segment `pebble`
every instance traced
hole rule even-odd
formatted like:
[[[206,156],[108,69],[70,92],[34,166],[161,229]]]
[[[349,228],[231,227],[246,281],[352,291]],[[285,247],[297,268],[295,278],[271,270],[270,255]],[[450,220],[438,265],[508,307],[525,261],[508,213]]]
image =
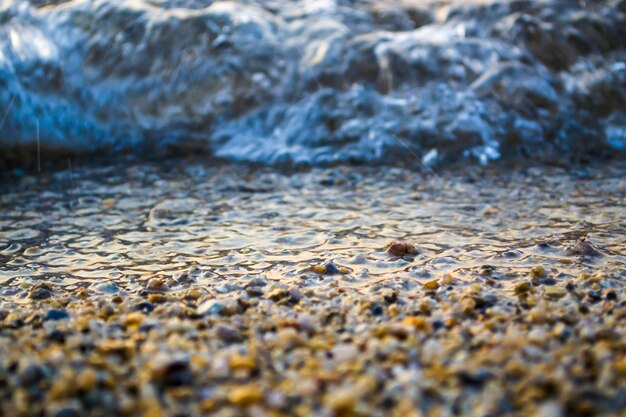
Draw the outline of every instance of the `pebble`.
[[[440,285],[438,281],[439,280],[432,280],[423,284],[424,289],[429,290],[435,290],[439,289]]]
[[[133,310],[141,312],[141,313],[146,314],[150,313],[155,310],[154,309],[154,305],[148,302],[141,302],[134,305]]]
[[[132,330],[136,330],[143,322],[145,318],[144,314],[140,312],[134,312],[129,314],[124,318],[123,322],[125,326]]]
[[[310,271],[320,275],[327,274],[325,275],[348,274],[350,271],[350,269],[346,267],[337,265],[331,261],[327,261],[321,265],[317,265],[310,268]]]
[[[250,385],[244,386],[232,387],[228,393],[228,400],[232,403],[238,406],[245,407],[250,406],[254,404],[260,403],[264,398],[263,392],[259,387]]]
[[[165,280],[161,278],[151,278],[148,282],[146,286],[147,289],[155,291],[162,291],[166,289],[166,287]]]
[[[44,288],[39,287],[32,290],[29,295],[29,298],[36,300],[48,299],[48,298],[52,297],[52,293],[50,289]]]
[[[388,243],[385,249],[390,255],[398,257],[402,257],[406,255],[414,255],[418,253],[417,247],[413,244],[409,242],[399,241],[395,241]]]
[[[205,315],[215,316],[224,315],[231,315],[235,313],[238,308],[238,304],[236,300],[230,299],[222,299],[220,300],[208,300],[203,303],[199,306],[197,310],[198,314]]]
[[[219,324],[215,329],[215,335],[218,339],[227,343],[234,343],[239,342],[243,340],[243,336],[239,330],[231,326],[224,324]]]
[[[116,294],[119,290],[119,289],[114,283],[110,282],[104,282],[100,283],[92,284],[90,288],[97,292],[103,293],[106,294]]]
[[[517,295],[522,295],[530,292],[532,289],[531,285],[528,283],[524,282],[516,285],[514,290]]]
[[[69,407],[65,407],[60,409],[53,414],[54,417],[80,417],[84,415],[76,408],[70,407]]]
[[[44,317],[44,321],[52,321],[67,320],[71,317],[69,315],[66,311],[62,310],[52,309],[47,311],[45,316]]]
[[[590,241],[585,238],[581,238],[572,248],[567,251],[573,255],[587,256],[590,257],[597,257],[602,256],[602,253],[598,250],[595,247]]]
[[[534,279],[539,279],[547,277],[547,272],[543,266],[535,266],[531,271],[531,277]]]
[[[163,386],[170,387],[176,387],[188,385],[193,382],[193,375],[190,368],[190,364],[188,358],[183,354],[173,355],[161,352],[153,357],[148,363],[150,376],[151,380],[158,383]]]
[[[97,381],[97,375],[95,371],[91,368],[87,368],[82,371],[77,375],[76,380],[76,384],[78,388],[83,391],[88,391],[96,387]]]

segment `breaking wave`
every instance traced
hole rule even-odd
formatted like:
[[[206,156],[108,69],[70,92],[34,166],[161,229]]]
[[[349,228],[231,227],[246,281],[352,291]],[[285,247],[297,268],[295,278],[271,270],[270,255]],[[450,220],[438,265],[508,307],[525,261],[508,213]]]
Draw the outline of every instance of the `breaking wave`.
[[[38,143],[43,149],[79,152],[163,149],[171,147],[201,147],[221,158],[248,162],[287,163],[381,162],[418,159],[427,164],[466,158],[483,163],[506,156],[530,156],[621,152],[626,150],[626,1],[545,0],[485,1],[248,0],[230,1],[188,0],[0,0],[0,148],[6,153]]]

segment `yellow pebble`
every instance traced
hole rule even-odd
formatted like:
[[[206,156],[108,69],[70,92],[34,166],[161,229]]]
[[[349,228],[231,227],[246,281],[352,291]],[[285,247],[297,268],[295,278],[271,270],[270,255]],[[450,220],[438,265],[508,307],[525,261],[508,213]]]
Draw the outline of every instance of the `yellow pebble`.
[[[253,404],[261,402],[263,399],[263,394],[260,388],[253,386],[250,385],[246,386],[241,386],[232,388],[228,394],[228,400],[232,403],[236,405],[245,407]]]
[[[422,286],[427,290],[437,290],[440,286],[438,282],[438,280],[433,280],[431,281],[427,282]]]
[[[320,265],[316,265],[312,267],[311,266],[311,271],[318,274],[324,274],[326,273],[326,269],[324,266]]]
[[[152,303],[157,304],[165,303],[163,302],[167,301],[167,297],[165,295],[161,294],[151,294],[148,296],[148,300]]]
[[[147,288],[153,290],[161,290],[163,289],[165,285],[165,281],[163,279],[159,278],[151,278],[148,282],[147,284]]]
[[[547,272],[543,266],[535,266],[531,271],[531,276],[534,278],[543,278],[547,276]]]
[[[431,330],[431,325],[425,317],[417,316],[410,316],[412,317],[407,317],[403,320],[403,324],[413,327],[417,331],[422,331],[427,332]]]
[[[95,371],[91,368],[87,368],[78,374],[76,379],[76,383],[79,389],[84,391],[88,391],[92,389],[96,386],[97,380],[97,375]]]
[[[133,312],[126,316],[124,320],[124,325],[131,330],[134,330],[138,328],[142,323],[145,317],[142,313],[138,312]]]
[[[231,369],[246,369],[250,370],[256,368],[256,363],[254,359],[249,356],[245,356],[238,354],[231,356],[229,361],[229,365]]]

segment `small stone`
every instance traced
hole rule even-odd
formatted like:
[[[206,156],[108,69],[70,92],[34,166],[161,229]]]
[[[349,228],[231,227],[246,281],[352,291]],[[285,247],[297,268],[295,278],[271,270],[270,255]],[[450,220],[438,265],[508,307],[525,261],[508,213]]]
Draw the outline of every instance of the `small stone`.
[[[56,309],[52,309],[48,311],[44,317],[44,321],[53,321],[66,320],[70,318],[69,314],[65,311]]]
[[[324,398],[324,404],[329,408],[334,411],[334,415],[341,416],[353,415],[355,406],[356,406],[357,394],[356,388],[345,388],[341,389],[336,389],[328,393]]]
[[[435,279],[425,283],[426,284],[423,284],[424,289],[429,290],[437,290],[440,286],[438,280]]]
[[[260,402],[263,400],[263,393],[259,387],[251,385],[246,385],[232,388],[228,394],[228,399],[231,403],[242,407],[246,407]]]
[[[103,282],[101,283],[97,283],[93,285],[91,285],[91,289],[95,291],[96,292],[107,294],[114,294],[118,292],[119,290],[117,286],[114,283],[110,282]]]
[[[221,324],[215,327],[215,335],[218,339],[223,341],[227,343],[234,343],[239,342],[243,340],[243,336],[239,330],[231,326],[223,324]]]
[[[401,322],[405,325],[413,328],[419,332],[431,332],[432,327],[428,320],[424,317],[420,316],[410,316],[412,317],[407,317]]]
[[[99,350],[106,354],[115,354],[126,355],[130,353],[134,350],[134,345],[131,340],[108,339],[99,343],[98,346]]]
[[[288,296],[290,292],[286,289],[282,288],[276,288],[272,290],[267,294],[267,298],[273,301],[278,301]]]
[[[152,358],[148,364],[151,380],[167,387],[177,387],[189,385],[193,382],[193,375],[191,372],[188,359],[182,355],[171,355],[161,352]]]
[[[19,377],[20,384],[24,387],[29,387],[37,384],[46,378],[46,371],[40,364],[33,363],[24,367],[24,368],[20,374]]]
[[[154,294],[150,294],[148,297],[149,302],[155,304],[161,304],[166,302],[167,301],[167,297],[163,294],[153,293]]]
[[[265,279],[259,278],[255,278],[253,279],[247,283],[246,282],[245,288],[259,287],[263,287],[267,285],[267,281]]]
[[[208,300],[201,304],[198,308],[198,314],[204,315],[215,316],[230,316],[236,313],[239,309],[239,303],[233,298],[224,298],[220,300]]]
[[[384,312],[384,307],[380,304],[378,303],[374,303],[370,308],[371,314],[375,316],[379,316],[383,314]]]
[[[81,298],[85,298],[89,297],[89,292],[86,288],[82,287],[76,291],[76,295]]]
[[[542,278],[544,279],[539,279],[537,282],[537,284],[549,286],[552,286],[557,284],[557,282],[555,279],[551,278]]]
[[[140,302],[133,307],[133,310],[146,314],[151,313],[154,309],[154,305],[148,302]]]
[[[548,286],[547,288],[546,286],[544,292],[546,297],[556,299],[561,298],[567,295],[567,291],[565,288]]]
[[[445,274],[444,274],[441,280],[444,285],[449,286],[454,284],[455,283],[455,279],[451,274],[447,273]]]
[[[202,315],[206,315],[217,316],[222,314],[222,312],[226,312],[227,308],[226,304],[217,300],[209,300],[199,305],[197,312]]]
[[[97,382],[97,375],[95,371],[91,368],[87,368],[82,371],[78,374],[76,378],[76,382],[78,389],[84,391],[88,391],[92,389],[96,386]]]
[[[534,267],[533,267],[530,274],[533,279],[539,279],[544,278],[547,276],[547,272],[543,266],[536,266]]]
[[[29,298],[37,300],[46,299],[52,297],[52,293],[49,289],[40,287],[32,290],[29,295]]]
[[[229,365],[231,369],[237,369],[250,370],[255,369],[257,365],[255,360],[251,357],[238,354],[234,354],[236,355],[231,356],[229,360]]]
[[[259,287],[250,287],[245,289],[246,293],[249,297],[260,297],[264,295],[264,290]]]
[[[66,337],[65,333],[62,331],[58,329],[52,329],[51,331],[47,332],[46,337],[46,339],[52,342],[59,343],[65,343]]]
[[[160,278],[151,278],[148,282],[146,286],[147,289],[154,291],[162,291],[166,288],[165,281],[164,279]]]
[[[334,360],[339,363],[343,363],[349,361],[351,361],[357,358],[359,353],[359,349],[353,344],[338,344],[333,347],[332,350]]]
[[[568,250],[568,253],[572,255],[586,256],[591,257],[595,257],[602,256],[601,252],[597,250],[591,242],[585,238],[581,238],[576,244],[576,245]]]
[[[299,290],[295,289],[275,288],[267,294],[267,298],[275,302],[278,302],[292,304],[296,304],[303,298]]]
[[[201,298],[201,297],[205,295],[205,293],[196,288],[190,288],[186,293],[184,297],[184,299],[189,300],[197,300]]]
[[[397,292],[391,289],[385,289],[381,294],[385,302],[390,303],[388,304],[394,303],[398,300],[398,296]]]
[[[338,274],[346,274],[350,272],[350,269],[345,267],[336,265],[335,263],[329,260],[324,263],[325,264],[320,265],[316,265],[308,269],[312,272],[319,274],[333,275]]]
[[[134,312],[129,314],[125,317],[123,322],[126,327],[131,330],[135,330],[136,329],[141,325],[145,318],[144,314],[143,314],[139,312]]]
[[[462,383],[466,385],[479,387],[483,385],[488,381],[493,378],[493,374],[487,370],[480,370],[473,371],[461,371],[457,373],[457,376]]]
[[[324,274],[326,273],[326,269],[324,266],[320,265],[316,265],[312,267],[311,266],[310,271],[315,273],[318,274]]]
[[[302,295],[298,289],[296,288],[289,290],[289,302],[292,304],[296,304],[302,299]]]
[[[494,207],[488,207],[483,210],[483,215],[486,216],[492,216],[498,214],[500,210]]]
[[[493,274],[495,270],[495,267],[491,265],[482,265],[481,268],[480,274],[484,276],[487,276]]]
[[[516,285],[514,289],[515,294],[519,295],[523,295],[530,292],[532,288],[530,284],[526,282],[524,282]]]
[[[80,417],[83,415],[78,409],[71,407],[65,407],[56,411],[53,415],[55,417]]]
[[[399,241],[394,241],[386,245],[385,251],[393,256],[400,257],[407,255],[414,255],[418,253],[418,251],[415,245],[411,243],[407,242]]]

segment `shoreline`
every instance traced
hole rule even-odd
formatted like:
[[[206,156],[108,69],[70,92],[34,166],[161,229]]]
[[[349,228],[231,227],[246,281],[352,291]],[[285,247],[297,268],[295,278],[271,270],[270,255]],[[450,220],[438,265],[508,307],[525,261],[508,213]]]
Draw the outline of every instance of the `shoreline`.
[[[579,170],[533,166],[523,170],[479,168],[422,175],[402,168],[341,167],[283,171],[266,168],[173,163],[83,167],[50,175],[48,182],[26,175],[3,187],[0,200],[0,409],[4,415],[39,415],[61,417],[80,415],[214,415],[425,416],[456,415],[617,416],[626,409],[625,251],[626,168],[620,163]],[[413,243],[416,251],[386,247],[392,241]]]

